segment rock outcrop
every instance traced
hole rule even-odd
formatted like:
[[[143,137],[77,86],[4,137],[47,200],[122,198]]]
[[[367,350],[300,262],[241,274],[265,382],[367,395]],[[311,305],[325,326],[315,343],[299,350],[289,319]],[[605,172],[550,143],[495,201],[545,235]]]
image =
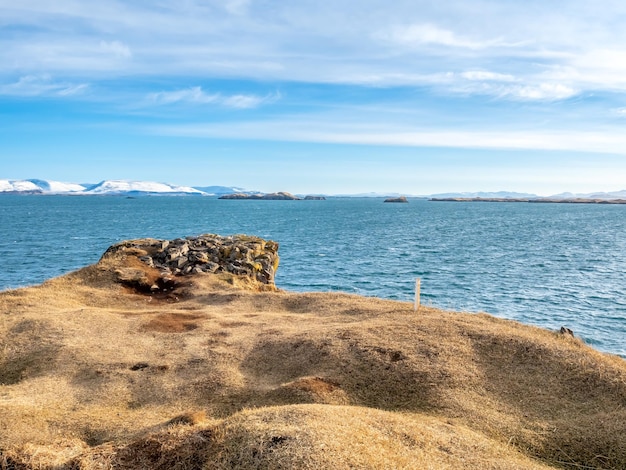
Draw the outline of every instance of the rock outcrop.
[[[111,246],[103,255],[101,261],[122,259],[128,261],[116,271],[118,280],[144,290],[158,291],[167,290],[168,286],[175,283],[174,277],[205,273],[214,273],[225,272],[240,276],[248,277],[263,284],[274,286],[275,274],[279,264],[278,243],[252,236],[238,235],[224,237],[213,234],[202,235],[171,240],[141,239],[124,241]],[[129,257],[137,259],[142,264],[128,262]]]

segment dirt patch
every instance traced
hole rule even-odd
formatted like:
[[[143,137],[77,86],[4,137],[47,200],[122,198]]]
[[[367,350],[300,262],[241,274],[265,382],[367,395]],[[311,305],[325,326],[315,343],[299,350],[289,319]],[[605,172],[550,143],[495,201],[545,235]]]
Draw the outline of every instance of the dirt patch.
[[[191,331],[199,328],[199,320],[205,318],[201,315],[176,313],[164,313],[143,324],[142,329],[144,331],[150,331],[164,333],[181,333]]]
[[[350,399],[344,390],[342,390],[339,383],[331,379],[317,376],[301,377],[291,382],[286,383],[269,393],[269,397],[275,401],[283,401],[287,404],[298,403],[311,403],[335,405],[346,405],[350,403]]]
[[[331,393],[338,389],[339,389],[339,384],[332,380],[320,377],[303,377],[286,385],[288,386],[313,393],[322,394]]]

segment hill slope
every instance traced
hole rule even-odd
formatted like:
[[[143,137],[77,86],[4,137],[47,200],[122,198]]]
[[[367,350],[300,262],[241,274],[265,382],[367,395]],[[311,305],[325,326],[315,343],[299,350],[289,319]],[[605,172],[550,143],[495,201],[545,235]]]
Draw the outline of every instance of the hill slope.
[[[129,258],[105,261],[35,287],[0,293],[0,423],[0,468],[340,468],[483,468],[488,469],[593,468],[626,468],[626,364],[622,359],[594,351],[571,337],[483,315],[465,314],[425,308],[414,314],[411,304],[335,293],[302,294],[260,291],[254,283],[227,275],[200,274],[186,278],[167,293],[139,294],[116,282],[116,269],[137,261]]]

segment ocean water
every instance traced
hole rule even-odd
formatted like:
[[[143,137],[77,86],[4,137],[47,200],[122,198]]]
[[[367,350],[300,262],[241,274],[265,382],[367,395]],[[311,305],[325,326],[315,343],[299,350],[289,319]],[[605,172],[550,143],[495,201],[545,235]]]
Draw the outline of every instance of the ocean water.
[[[97,261],[109,245],[125,239],[148,237],[169,239],[205,233],[258,235],[279,242],[281,261],[276,280],[278,287],[293,291],[340,291],[392,299],[413,300],[415,279],[421,278],[421,303],[447,309],[487,313],[551,329],[567,326],[588,343],[601,350],[626,357],[626,205],[603,205],[431,202],[414,198],[409,204],[386,204],[379,198],[339,198],[322,201],[243,201],[198,197],[140,197],[28,196],[4,195],[0,197],[0,290],[35,284]]]

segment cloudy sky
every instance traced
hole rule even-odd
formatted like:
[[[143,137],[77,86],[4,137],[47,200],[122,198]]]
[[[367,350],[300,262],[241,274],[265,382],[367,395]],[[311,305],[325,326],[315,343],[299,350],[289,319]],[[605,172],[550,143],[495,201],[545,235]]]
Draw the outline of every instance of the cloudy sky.
[[[620,0],[525,0],[450,0],[443,2],[419,0],[291,0],[182,0],[176,1],[58,0],[0,0],[0,179],[39,178],[81,183],[110,179],[152,180],[184,185],[232,185],[264,191],[347,193],[374,191],[426,194],[451,191],[518,191],[548,195],[565,191],[586,192],[626,189],[626,3]]]

